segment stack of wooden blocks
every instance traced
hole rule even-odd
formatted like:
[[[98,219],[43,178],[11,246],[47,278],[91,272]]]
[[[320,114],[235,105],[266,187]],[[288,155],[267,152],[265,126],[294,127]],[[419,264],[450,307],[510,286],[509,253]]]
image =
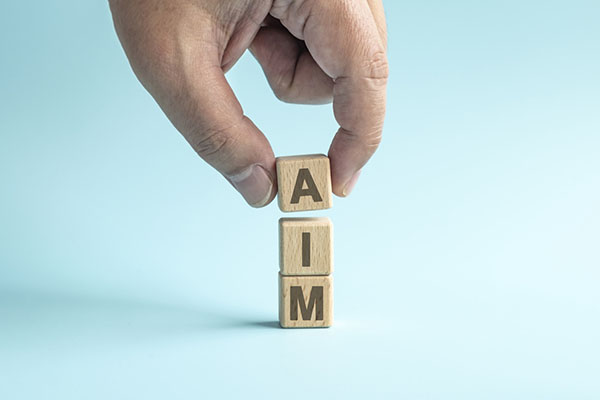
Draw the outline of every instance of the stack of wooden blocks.
[[[330,218],[280,218],[279,223],[279,319],[281,327],[287,328],[302,327],[328,327],[332,325],[333,316],[333,227]],[[304,156],[279,157],[276,162],[278,187],[278,203],[281,211],[288,212],[328,209],[332,207],[332,191],[329,159],[323,155],[308,155]]]

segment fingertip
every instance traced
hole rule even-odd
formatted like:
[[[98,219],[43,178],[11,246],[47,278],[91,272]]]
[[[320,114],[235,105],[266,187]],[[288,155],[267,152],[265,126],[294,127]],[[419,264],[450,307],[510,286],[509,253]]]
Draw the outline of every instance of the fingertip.
[[[335,195],[339,197],[348,197],[353,191],[359,179],[361,173],[361,169],[355,172],[346,173],[342,172],[333,172],[336,170],[332,169],[332,190]]]
[[[359,171],[355,172],[348,182],[344,185],[344,187],[342,191],[342,197],[347,197],[353,190],[357,183],[361,173],[361,170],[357,170]]]
[[[352,160],[340,153],[330,149],[329,155],[331,170],[332,190],[335,195],[339,197],[347,197],[352,191],[357,182],[360,175],[360,168],[356,168],[352,163]]]
[[[344,129],[340,129],[335,136],[330,147],[328,156],[330,160],[331,169],[332,187],[333,193],[339,197],[346,197],[350,195],[358,182],[362,169],[377,149],[378,143],[365,141],[363,136],[359,136],[352,134]]]
[[[255,208],[260,208],[269,204],[274,198],[277,191],[275,179],[273,174],[269,172],[266,168],[258,164],[253,164],[238,174],[226,177],[238,192],[239,192],[249,205]]]

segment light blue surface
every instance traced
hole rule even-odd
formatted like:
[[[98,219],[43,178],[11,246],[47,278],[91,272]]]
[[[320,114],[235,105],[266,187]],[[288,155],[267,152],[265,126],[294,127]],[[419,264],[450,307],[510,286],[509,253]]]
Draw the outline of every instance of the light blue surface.
[[[0,399],[80,399],[349,398],[392,399],[599,399],[600,390],[600,5],[597,1],[407,2],[387,1],[391,71],[387,120],[383,143],[349,199],[335,199],[333,210],[309,214],[330,216],[335,225],[335,327],[323,330],[283,330],[275,328],[277,301],[277,219],[282,215],[274,204],[262,210],[250,209],[219,175],[198,159],[135,79],[114,34],[107,5],[101,1],[6,2],[0,15],[0,322]],[[335,126],[330,108],[281,104],[273,97],[255,61],[246,54],[228,76],[248,114],[269,137],[277,155],[326,152]]]

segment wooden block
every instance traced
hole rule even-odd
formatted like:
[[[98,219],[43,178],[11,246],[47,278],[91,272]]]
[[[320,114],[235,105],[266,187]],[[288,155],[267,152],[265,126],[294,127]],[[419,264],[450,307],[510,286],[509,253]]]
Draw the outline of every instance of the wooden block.
[[[333,321],[333,280],[331,275],[323,276],[286,276],[279,274],[279,319],[281,327],[285,328],[304,327],[328,327],[332,325]]]
[[[280,271],[282,275],[330,275],[333,271],[333,226],[330,218],[280,218],[279,223],[279,257]]]
[[[276,159],[276,163],[278,186],[278,201],[279,207],[283,212],[314,210],[331,208],[332,204],[332,192],[330,166],[329,159],[323,155],[305,155],[299,156],[280,157]]]

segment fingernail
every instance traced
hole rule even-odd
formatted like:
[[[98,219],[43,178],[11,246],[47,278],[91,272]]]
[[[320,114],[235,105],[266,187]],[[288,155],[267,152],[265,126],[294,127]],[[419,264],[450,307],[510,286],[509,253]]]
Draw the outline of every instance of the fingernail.
[[[349,195],[351,193],[357,182],[361,173],[361,170],[358,170],[350,179],[346,184],[343,190],[342,195],[345,197]]]
[[[256,163],[237,175],[230,176],[229,179],[236,189],[252,207],[261,207],[267,204],[271,198],[274,185],[272,180],[266,170]]]

